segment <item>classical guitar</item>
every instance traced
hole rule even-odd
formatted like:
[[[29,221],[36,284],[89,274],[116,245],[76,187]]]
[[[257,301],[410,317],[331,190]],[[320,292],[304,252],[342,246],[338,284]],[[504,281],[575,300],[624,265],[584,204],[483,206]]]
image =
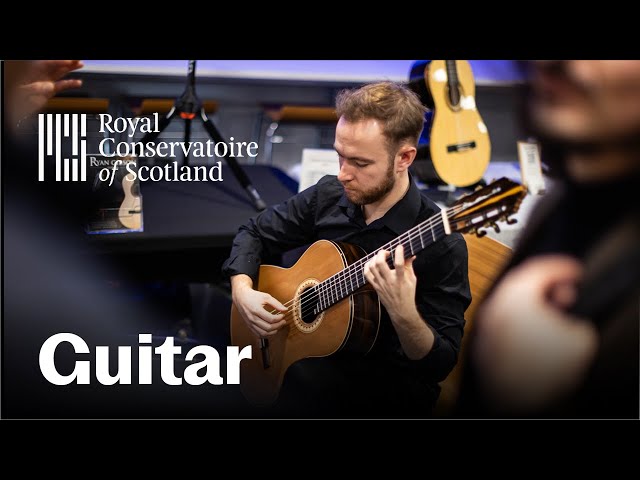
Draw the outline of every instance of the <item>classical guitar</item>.
[[[460,187],[472,185],[482,179],[490,160],[491,148],[489,133],[476,107],[474,78],[469,62],[465,60],[432,60],[424,71],[425,79],[434,102],[434,112],[429,141],[431,158],[437,174],[446,183]]]
[[[311,245],[292,268],[264,265],[260,267],[257,289],[268,293],[288,307],[285,317],[287,324],[274,335],[267,338],[259,338],[250,330],[233,304],[230,327],[232,344],[241,347],[252,345],[252,358],[243,360],[240,365],[242,393],[253,404],[270,404],[276,400],[286,371],[295,362],[304,358],[327,356],[342,350],[365,354],[374,346],[380,324],[380,305],[376,292],[364,279],[364,264],[382,249],[392,251],[387,263],[393,268],[393,250],[402,243],[406,257],[410,257],[452,232],[475,232],[479,237],[487,232],[482,227],[489,225],[498,230],[497,221],[515,222],[509,215],[515,213],[526,193],[525,187],[503,178],[460,199],[453,205],[421,223],[375,251],[368,254],[358,247],[350,244],[321,240]]]
[[[124,227],[133,230],[141,229],[142,221],[141,198],[139,190],[139,184],[134,182],[134,175],[129,173],[122,176],[122,188],[124,192],[124,198],[122,203],[119,208],[118,214],[118,218]]]

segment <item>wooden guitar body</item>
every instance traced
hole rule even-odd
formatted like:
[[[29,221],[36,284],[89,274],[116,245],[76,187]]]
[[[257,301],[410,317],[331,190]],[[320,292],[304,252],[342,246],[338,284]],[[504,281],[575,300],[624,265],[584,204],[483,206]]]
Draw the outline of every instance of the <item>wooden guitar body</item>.
[[[268,346],[265,350],[260,340],[247,326],[233,304],[231,315],[231,343],[241,348],[252,344],[252,358],[243,360],[240,365],[241,388],[246,398],[253,404],[270,404],[276,400],[286,371],[293,363],[304,358],[327,356],[343,349],[364,354],[372,348],[378,333],[380,322],[380,304],[376,293],[368,283],[350,295],[317,315],[310,313],[310,304],[315,302],[307,300],[300,303],[301,293],[329,278],[366,254],[363,250],[353,245],[321,240],[311,245],[293,267],[288,268],[266,265],[260,266],[257,290],[267,292],[289,307],[286,326],[279,330],[276,335],[268,337]]]
[[[425,71],[425,79],[432,95],[435,107],[430,136],[430,154],[435,169],[439,177],[446,183],[460,187],[472,185],[482,179],[490,160],[491,146],[488,130],[476,107],[474,78],[469,62],[465,60],[433,60]]]

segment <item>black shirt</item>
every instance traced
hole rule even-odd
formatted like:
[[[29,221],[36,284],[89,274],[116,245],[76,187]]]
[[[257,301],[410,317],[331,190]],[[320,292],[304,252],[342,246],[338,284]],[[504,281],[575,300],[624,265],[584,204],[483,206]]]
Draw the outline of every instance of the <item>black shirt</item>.
[[[371,352],[362,359],[343,361],[339,355],[299,362],[315,373],[300,375],[308,378],[313,377],[314,390],[347,392],[330,414],[355,414],[347,407],[348,399],[366,397],[370,410],[362,410],[362,404],[354,401],[352,405],[366,416],[422,416],[428,414],[439,393],[438,382],[444,380],[456,363],[464,327],[464,313],[471,300],[468,276],[468,254],[463,235],[453,233],[430,245],[418,253],[413,265],[417,280],[415,303],[420,314],[434,333],[435,341],[432,350],[421,360],[411,360],[404,354],[398,337],[384,307],[378,339]],[[323,239],[350,243],[372,252],[440,211],[436,204],[421,193],[412,180],[407,194],[382,217],[367,226],[360,207],[348,201],[341,184],[335,176],[325,176],[315,185],[258,215],[241,227],[234,240],[230,258],[222,265],[225,275],[246,274],[253,278],[255,285],[260,264],[273,262],[286,251]],[[335,399],[335,393],[326,395]]]

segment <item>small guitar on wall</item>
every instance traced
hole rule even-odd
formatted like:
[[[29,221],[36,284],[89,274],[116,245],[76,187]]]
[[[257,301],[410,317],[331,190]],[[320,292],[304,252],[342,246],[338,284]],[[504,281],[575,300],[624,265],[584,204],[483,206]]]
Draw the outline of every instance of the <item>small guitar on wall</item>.
[[[293,363],[304,358],[328,356],[340,350],[365,354],[373,347],[380,325],[380,304],[377,294],[364,277],[364,265],[382,249],[393,251],[397,245],[403,244],[406,258],[414,255],[452,232],[473,232],[482,237],[486,232],[482,227],[489,225],[497,229],[496,221],[516,222],[508,216],[517,212],[527,188],[503,178],[460,199],[449,208],[440,212],[373,252],[367,254],[359,246],[325,240],[320,240],[311,245],[293,267],[289,268],[267,265],[260,266],[257,290],[269,293],[288,307],[285,317],[287,324],[274,335],[267,338],[259,338],[250,330],[233,303],[231,313],[231,344],[239,347],[252,346],[252,357],[242,361],[240,388],[247,399],[253,404],[271,404],[276,400],[286,371]],[[393,266],[393,254],[387,260]]]
[[[138,232],[143,230],[143,219],[142,196],[140,190],[140,180],[127,168],[131,162],[135,171],[135,157],[121,157],[115,158],[92,155],[88,171],[89,176],[95,178],[91,191],[85,228],[86,232],[92,234]],[[111,170],[112,178],[105,181],[101,179],[101,171],[106,168]]]
[[[133,230],[139,230],[142,226],[142,213],[140,187],[135,181],[134,174],[128,173],[122,177],[122,188],[124,192],[124,198],[118,212],[118,217],[121,223],[127,228]]]
[[[444,182],[459,187],[469,186],[481,180],[490,162],[491,147],[489,133],[476,107],[475,96],[475,83],[470,63],[465,60],[432,60],[425,70],[425,80],[432,96],[435,108],[430,135],[430,154],[436,172]]]

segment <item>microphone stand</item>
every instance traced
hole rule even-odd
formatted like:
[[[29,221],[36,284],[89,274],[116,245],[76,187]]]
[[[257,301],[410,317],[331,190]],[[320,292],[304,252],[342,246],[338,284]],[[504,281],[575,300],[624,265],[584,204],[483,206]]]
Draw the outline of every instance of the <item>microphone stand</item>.
[[[164,118],[159,121],[157,131],[151,131],[144,136],[141,141],[146,144],[155,140],[169,124],[176,115],[185,120],[185,144],[189,142],[191,131],[191,123],[198,113],[203,124],[212,139],[217,143],[226,143],[224,139],[216,127],[206,114],[202,103],[195,91],[195,80],[196,60],[189,60],[187,83],[184,93],[176,99],[174,105]],[[253,204],[258,211],[266,209],[266,204],[262,199],[245,172],[234,156],[227,153],[223,156],[236,178],[248,194]],[[185,164],[188,164],[188,156],[185,156]]]

